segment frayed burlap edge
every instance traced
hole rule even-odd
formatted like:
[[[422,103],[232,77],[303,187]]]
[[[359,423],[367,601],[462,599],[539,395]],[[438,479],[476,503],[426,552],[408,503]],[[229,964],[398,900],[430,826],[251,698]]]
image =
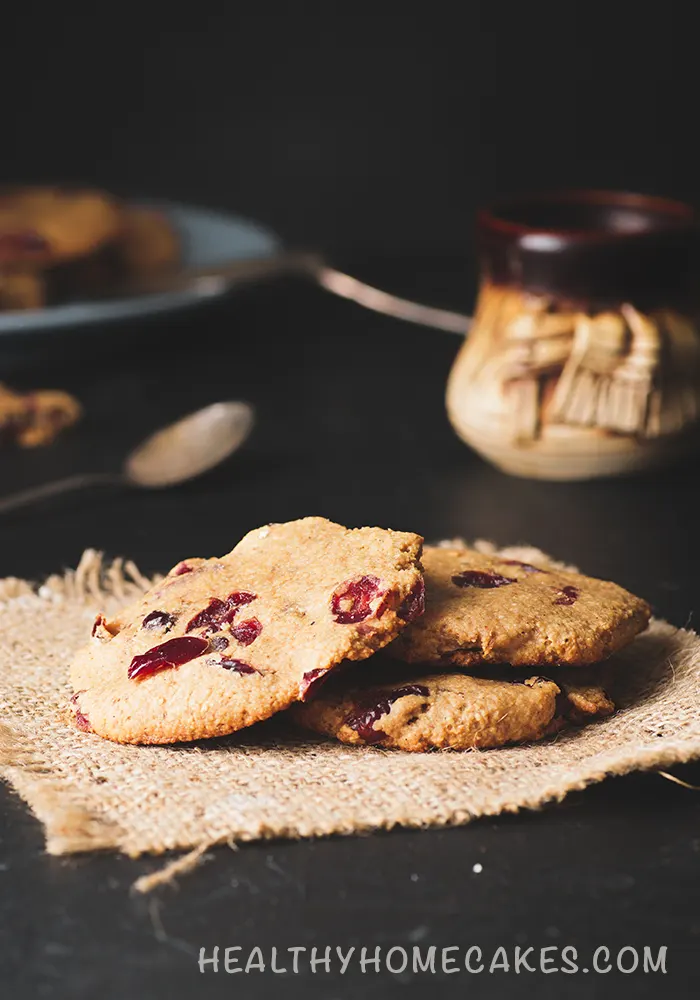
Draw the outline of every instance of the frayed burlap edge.
[[[51,763],[33,750],[28,734],[1,721],[0,726],[0,774],[26,802],[45,828],[47,852],[53,854],[76,853],[113,847],[118,824],[110,823],[71,800],[63,781],[51,781],[52,771]],[[67,602],[82,605],[102,604],[105,600],[123,604],[142,593],[158,578],[146,578],[132,561],[118,558],[106,563],[101,552],[86,548],[77,568],[51,575],[40,585],[15,577],[0,579],[0,614],[10,604],[20,606],[37,597],[51,605]],[[3,640],[3,631],[0,618],[0,646]]]
[[[74,730],[67,712],[66,660],[83,641],[96,608],[118,608],[152,584],[133,563],[119,559],[107,564],[100,553],[87,549],[76,570],[53,576],[38,588],[14,577],[0,581],[0,773],[26,802],[45,828],[47,851],[53,855],[113,848],[133,856],[187,848],[190,852],[136,885],[143,892],[197,865],[212,845],[260,839],[358,833],[379,829],[460,825],[478,816],[538,808],[603,779],[635,770],[664,768],[700,757],[700,638],[659,620],[617,659],[626,679],[619,696],[622,709],[609,721],[532,746],[463,754],[402,754],[311,739],[271,722],[227,740],[186,747],[120,747]],[[498,551],[529,562],[548,561],[538,550],[520,546]],[[496,551],[491,543],[479,542],[482,551]]]

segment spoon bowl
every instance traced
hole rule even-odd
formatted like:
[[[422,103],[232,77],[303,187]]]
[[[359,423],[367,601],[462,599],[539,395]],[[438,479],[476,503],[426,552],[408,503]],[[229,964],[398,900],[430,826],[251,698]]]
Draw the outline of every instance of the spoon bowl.
[[[247,402],[216,402],[156,432],[131,452],[124,462],[124,474],[132,485],[148,488],[162,488],[178,484],[203,474],[222,462],[238,449],[248,436],[254,424],[254,410]]]
[[[167,488],[197,477],[221,463],[242,445],[252,429],[254,422],[254,409],[245,402],[226,401],[212,404],[185,417],[151,435],[127,456],[120,472],[81,473],[25,490],[0,499],[0,513],[14,510],[57,495],[99,485],[126,486],[148,489]]]

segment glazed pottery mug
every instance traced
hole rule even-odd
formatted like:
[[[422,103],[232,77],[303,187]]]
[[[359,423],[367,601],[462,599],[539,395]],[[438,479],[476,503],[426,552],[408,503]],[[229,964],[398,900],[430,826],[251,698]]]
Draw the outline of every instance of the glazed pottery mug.
[[[543,479],[581,479],[629,472],[652,466],[698,446],[700,406],[700,338],[697,324],[700,277],[700,226],[692,206],[663,198],[615,192],[578,191],[520,197],[479,214],[477,232],[482,274],[474,322],[452,368],[447,389],[447,411],[458,436],[507,473]]]

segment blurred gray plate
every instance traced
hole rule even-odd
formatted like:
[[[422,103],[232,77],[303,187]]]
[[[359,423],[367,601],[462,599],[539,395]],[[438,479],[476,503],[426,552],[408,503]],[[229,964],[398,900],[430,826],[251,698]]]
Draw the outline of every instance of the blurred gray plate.
[[[184,267],[203,268],[214,267],[242,259],[271,259],[281,252],[282,244],[276,235],[258,224],[233,215],[173,203],[149,201],[148,205],[163,210],[178,232],[182,242]],[[218,283],[203,283],[195,288],[96,301],[77,301],[36,310],[0,313],[0,334],[18,334],[91,324],[116,319],[142,317],[180,309],[200,301],[219,297],[227,291]]]

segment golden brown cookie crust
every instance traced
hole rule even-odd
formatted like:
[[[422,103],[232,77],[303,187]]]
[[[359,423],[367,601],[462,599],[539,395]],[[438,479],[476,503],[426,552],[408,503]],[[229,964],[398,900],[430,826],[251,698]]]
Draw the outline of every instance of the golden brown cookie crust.
[[[412,624],[387,652],[404,662],[469,667],[486,663],[506,663],[517,666],[582,665],[600,662],[630,642],[648,623],[651,611],[646,603],[615,584],[555,568],[549,564],[530,564],[464,548],[425,547],[423,557],[426,591],[426,613]]]
[[[91,253],[115,237],[121,230],[121,214],[118,205],[105,193],[88,190],[72,190],[57,188],[17,188],[0,192],[0,266],[40,268],[52,266]]]
[[[407,671],[395,672],[391,684],[372,684],[366,667],[361,669],[367,680],[360,687],[348,688],[353,680],[351,673],[333,679],[310,702],[292,707],[291,715],[301,726],[350,744],[377,745],[383,748],[417,752],[433,749],[486,749],[536,740],[556,732],[568,722],[580,723],[611,714],[615,706],[601,687],[590,684],[580,696],[575,680],[563,688],[549,678],[536,676],[523,680],[509,679],[453,673],[425,674]]]
[[[422,540],[419,535],[376,528],[347,529],[317,516],[283,524],[272,524],[248,533],[230,554],[220,559],[184,560],[137,602],[112,619],[98,618],[90,644],[77,656],[71,670],[78,724],[107,738],[124,743],[167,743],[229,734],[264,719],[309,695],[314,683],[344,660],[362,660],[395,638],[406,625],[406,604],[422,585],[420,558]],[[155,657],[147,651],[164,646],[161,657],[179,659],[181,663],[151,672],[142,660]],[[181,661],[183,639],[191,659]],[[192,650],[198,642],[206,648]]]
[[[0,270],[0,311],[12,311],[38,309],[45,305],[45,283],[43,277],[40,273],[32,271],[14,271]]]
[[[128,273],[135,276],[155,274],[165,271],[176,263],[180,256],[180,240],[175,230],[165,215],[161,212],[151,209],[135,207],[125,207],[123,211],[122,228],[116,247],[118,259]]]

